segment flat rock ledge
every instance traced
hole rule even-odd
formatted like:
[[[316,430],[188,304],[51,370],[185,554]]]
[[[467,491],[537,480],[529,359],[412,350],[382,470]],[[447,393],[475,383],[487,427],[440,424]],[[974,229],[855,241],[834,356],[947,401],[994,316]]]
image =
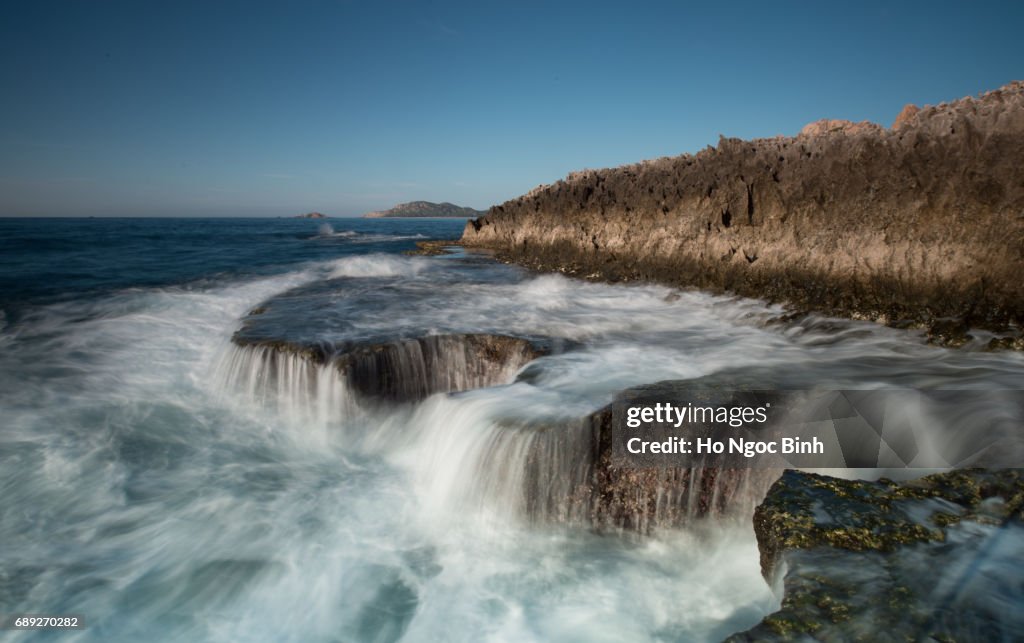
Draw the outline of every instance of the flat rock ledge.
[[[753,516],[763,574],[770,583],[783,582],[782,607],[749,631],[732,636],[729,641],[783,641],[806,640],[841,641],[879,640],[900,641],[1019,640],[1024,633],[1024,588],[1020,581],[1024,567],[1024,481],[1020,470],[966,469],[928,476],[901,484],[884,479],[874,482],[845,480],[788,470],[771,488]]]
[[[828,120],[815,123],[798,136],[748,140],[725,138],[698,154],[659,159],[611,169],[581,171],[495,207],[465,227],[463,245],[492,249],[500,259],[543,270],[608,281],[654,281],[786,302],[800,310],[810,310],[897,325],[932,328],[935,342],[956,344],[971,327],[1000,332],[992,348],[1023,348],[1024,316],[1024,186],[1024,82],[1018,81],[986,94],[919,109],[906,107],[893,128]]]
[[[273,360],[276,355],[295,355],[314,366],[330,365],[345,374],[348,388],[365,399],[392,402],[418,401],[432,394],[454,392],[501,384],[523,365],[552,351],[552,343],[542,339],[480,333],[435,335],[377,343],[365,343],[340,346],[328,343],[303,344],[287,341],[266,339],[252,340],[236,334],[232,341],[239,347],[266,351],[268,360]]]
[[[453,254],[452,247],[461,246],[461,240],[424,240],[415,242],[416,249],[405,251],[403,254],[411,256],[435,256]]]

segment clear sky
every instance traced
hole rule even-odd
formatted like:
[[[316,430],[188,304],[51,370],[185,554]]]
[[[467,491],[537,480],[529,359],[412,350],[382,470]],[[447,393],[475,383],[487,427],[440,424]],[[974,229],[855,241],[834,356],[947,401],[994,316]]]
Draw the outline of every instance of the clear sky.
[[[314,210],[344,217],[420,198],[485,208],[577,170],[696,151],[725,135],[745,138],[796,133],[805,123],[824,117],[890,123],[905,103],[932,104],[984,91],[1024,77],[1024,2],[633,2],[413,2],[361,1],[299,2],[38,0],[2,3],[0,25],[0,216],[284,216]]]

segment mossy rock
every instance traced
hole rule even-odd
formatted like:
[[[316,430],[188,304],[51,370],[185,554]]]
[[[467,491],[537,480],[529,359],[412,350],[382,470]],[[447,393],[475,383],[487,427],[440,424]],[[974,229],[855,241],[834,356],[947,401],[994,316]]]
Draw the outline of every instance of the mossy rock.
[[[1010,553],[1024,548],[1024,527],[1021,512],[1024,501],[1024,481],[1020,470],[965,469],[930,475],[909,482],[846,480],[789,470],[777,481],[755,513],[754,523],[761,553],[762,571],[769,582],[785,568],[784,596],[780,609],[749,631],[730,637],[731,641],[850,640],[976,640],[980,633],[1008,640],[1024,635],[1024,617],[1007,616],[1005,606],[1024,600],[1012,562],[988,564],[1004,571],[1005,580],[988,580],[985,574],[961,576],[962,560],[994,555],[989,538],[1012,539]],[[942,583],[948,577],[957,581],[948,587]],[[997,592],[1013,594],[991,598]]]

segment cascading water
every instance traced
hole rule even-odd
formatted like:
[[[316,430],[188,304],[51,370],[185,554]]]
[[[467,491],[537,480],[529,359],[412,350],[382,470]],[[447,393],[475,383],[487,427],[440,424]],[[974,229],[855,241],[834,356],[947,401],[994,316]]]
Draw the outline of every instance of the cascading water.
[[[523,421],[518,406],[503,408],[503,401],[531,395],[528,385],[520,384],[457,398],[437,397],[397,423],[381,422],[384,428],[347,436],[349,441],[386,454],[397,443],[411,443],[417,458],[426,453],[427,468],[419,468],[423,485],[453,513],[501,507],[508,515],[532,521],[635,529],[641,531],[681,525],[694,518],[730,514],[746,519],[779,472],[719,471],[715,469],[620,471],[610,465],[610,412],[606,410],[581,418],[568,417],[543,421]],[[471,334],[435,336],[350,349],[342,353],[319,346],[308,348],[280,344],[232,346],[217,365],[216,378],[226,394],[236,393],[298,421],[342,431],[371,408],[387,417],[389,403],[417,401],[433,393],[470,390],[510,383],[519,369],[543,351],[534,342],[510,337]]]
[[[624,388],[666,379],[770,382],[773,386],[1015,388],[1024,373],[1021,355],[944,350],[926,345],[914,334],[857,322],[767,324],[780,310],[757,302],[649,286],[607,286],[527,273],[477,257],[405,258],[403,237],[453,235],[440,222],[357,221],[348,226],[360,236],[317,236],[312,221],[153,223],[165,237],[180,233],[182,248],[216,247],[216,251],[124,273],[163,276],[157,282],[80,283],[87,271],[70,264],[64,287],[4,296],[0,341],[0,489],[0,613],[52,611],[83,614],[89,626],[67,637],[78,640],[494,640],[717,640],[753,625],[779,604],[763,579],[748,515],[763,483],[757,476],[668,471],[640,481],[616,476],[602,463],[602,409]],[[152,231],[136,223],[117,228],[124,251],[96,250],[92,261],[138,261]],[[65,233],[89,253],[90,229],[83,223]],[[15,230],[7,234],[28,248],[36,231]],[[523,343],[491,345],[491,336],[523,338]],[[32,269],[41,274],[62,261],[57,256]]]
[[[239,393],[247,399],[321,424],[354,416],[361,404],[417,401],[436,392],[451,392],[489,386],[509,380],[520,367],[545,350],[529,340],[502,336],[468,334],[435,336],[356,347],[340,350],[321,345],[306,347],[284,344],[232,344],[224,353],[216,366],[214,379],[225,393]]]
[[[359,409],[349,389],[345,376],[336,366],[324,362],[310,355],[269,346],[239,346],[232,344],[226,350],[216,366],[214,378],[225,395],[238,394],[245,400],[273,408],[282,414],[303,422],[314,423],[319,426],[336,425],[341,418],[353,416]]]

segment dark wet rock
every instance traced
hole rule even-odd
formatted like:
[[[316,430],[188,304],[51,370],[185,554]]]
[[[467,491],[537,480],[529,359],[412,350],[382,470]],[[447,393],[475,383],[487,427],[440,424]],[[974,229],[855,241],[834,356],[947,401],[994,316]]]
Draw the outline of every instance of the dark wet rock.
[[[1016,82],[986,94],[902,114],[895,129],[833,121],[820,122],[800,136],[746,141],[726,138],[698,154],[660,159],[617,168],[579,172],[498,206],[465,226],[463,244],[493,249],[499,258],[537,269],[614,282],[645,280],[788,302],[796,308],[872,320],[930,326],[937,320],[955,317],[970,327],[992,329],[1024,325],[1024,196],[1024,82]]]
[[[295,355],[307,361],[311,364],[317,366],[323,365],[335,352],[335,348],[330,343],[309,343],[305,344],[286,340],[260,339],[249,338],[237,333],[231,338],[234,344],[243,348],[267,350],[268,354],[289,355]],[[265,308],[256,313],[249,313],[253,315],[265,313]]]
[[[433,256],[444,255],[453,253],[452,248],[461,245],[461,241],[457,240],[425,240],[415,242],[416,249],[404,252],[403,254],[414,256]]]
[[[954,347],[962,346],[972,340],[973,336],[969,334],[970,328],[964,319],[960,318],[937,319],[929,326],[927,334],[930,343]]]
[[[326,343],[300,343],[282,340],[252,339],[237,333],[232,341],[240,347],[265,351],[268,369],[276,369],[278,356],[296,355],[312,366],[331,366],[345,374],[346,385],[350,390],[366,399],[397,402],[417,401],[435,393],[460,391],[500,384],[509,379],[514,372],[529,362],[552,351],[557,342],[551,340],[491,334],[466,333],[462,334],[436,335],[388,342],[341,345]]]
[[[627,466],[613,457],[613,407],[609,405],[579,420],[520,424],[512,420],[507,423],[507,430],[526,430],[534,434],[529,446],[524,490],[528,517],[535,521],[550,521],[581,525],[601,530],[621,530],[644,534],[655,530],[679,527],[707,517],[746,520],[781,471],[773,470]],[[655,386],[677,393],[690,386],[690,382],[662,382]]]
[[[431,336],[351,349],[335,357],[333,362],[345,375],[350,388],[365,397],[393,401],[416,401],[434,393],[461,391],[504,383],[514,372],[529,362],[550,352],[550,345],[545,342],[504,335],[476,334]]]
[[[963,469],[899,484],[885,479],[875,482],[845,480],[788,470],[772,487],[753,515],[764,576],[771,583],[781,580],[785,591],[781,608],[748,632],[733,636],[730,641],[853,640],[1018,640],[1024,632],[1024,620],[1018,608],[1024,599],[1024,588],[1019,584],[1024,546],[1024,481],[1020,470]]]
[[[612,414],[609,406],[590,419],[598,428],[597,450],[592,479],[592,519],[595,525],[643,531],[655,528],[679,527],[698,518],[714,516],[720,517],[749,515],[749,509],[760,499],[779,472],[770,470],[665,467],[641,468],[622,466],[612,460]]]
[[[991,351],[1006,350],[1024,350],[1024,334],[1019,334],[1016,336],[1001,336],[990,339],[986,345],[986,349]]]

